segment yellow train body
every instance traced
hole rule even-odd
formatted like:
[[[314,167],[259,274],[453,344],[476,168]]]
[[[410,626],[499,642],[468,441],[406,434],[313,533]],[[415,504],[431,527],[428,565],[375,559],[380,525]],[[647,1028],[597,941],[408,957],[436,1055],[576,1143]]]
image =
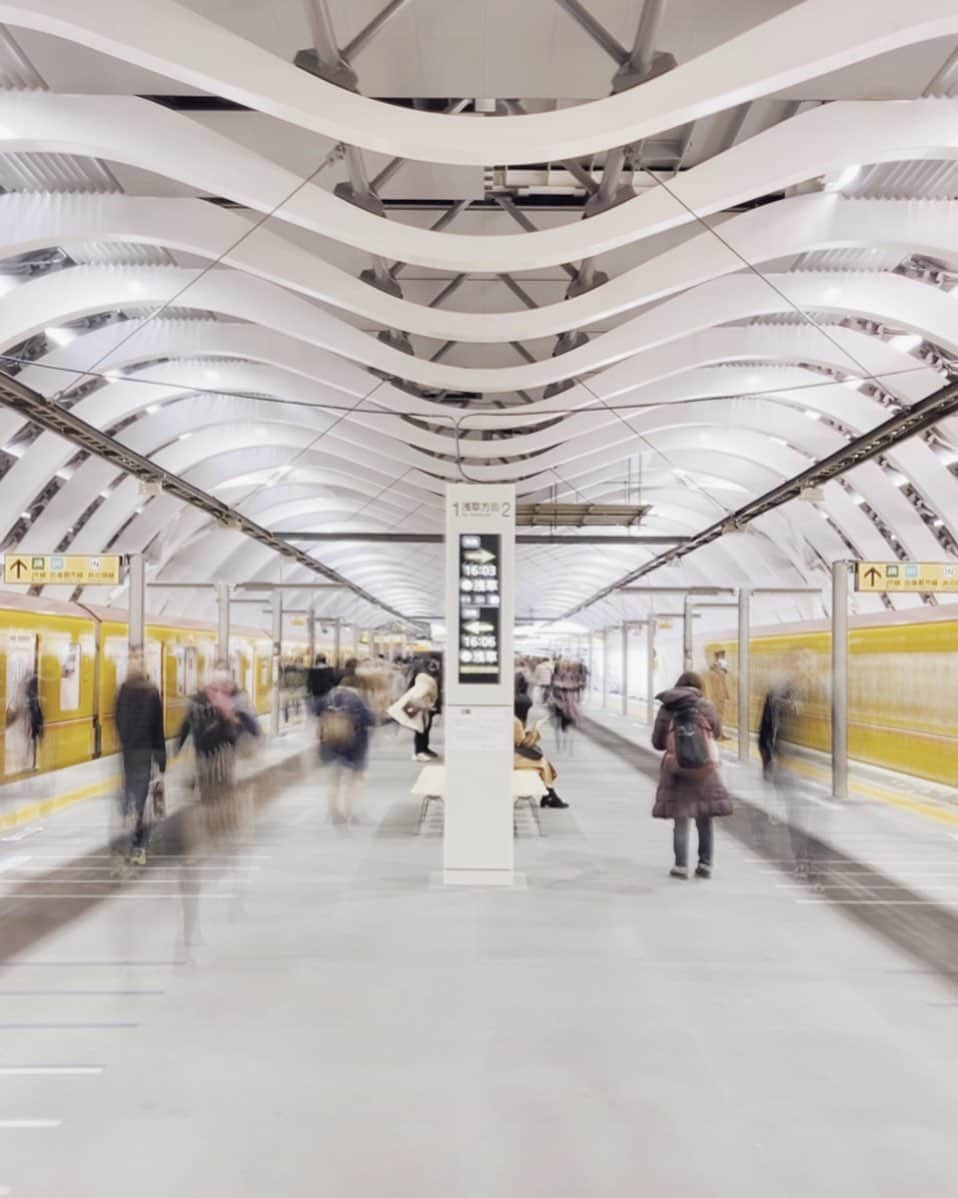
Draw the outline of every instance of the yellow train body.
[[[877,622],[872,618],[854,621],[849,636],[849,756],[854,759],[953,786],[958,785],[958,614],[939,608],[923,619],[910,612]],[[801,713],[797,722],[799,744],[829,753],[831,746],[831,636],[825,626],[809,625],[753,634],[750,643],[750,729],[757,733],[765,696],[772,685],[787,679],[798,689]],[[726,724],[736,726],[738,655],[735,639],[716,639],[705,647],[710,662],[715,650],[725,648],[729,667],[730,699],[723,714]]]

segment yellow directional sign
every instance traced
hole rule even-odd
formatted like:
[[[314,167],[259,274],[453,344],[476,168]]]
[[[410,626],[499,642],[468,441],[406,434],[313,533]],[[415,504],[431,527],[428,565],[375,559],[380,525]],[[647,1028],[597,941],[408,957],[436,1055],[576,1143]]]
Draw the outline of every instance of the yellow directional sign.
[[[45,585],[50,584],[91,585],[116,585],[120,578],[120,557],[116,555],[35,555],[27,553],[6,553],[3,560],[5,584]]]
[[[958,563],[876,562],[857,562],[856,567],[856,590],[860,592],[958,592]]]

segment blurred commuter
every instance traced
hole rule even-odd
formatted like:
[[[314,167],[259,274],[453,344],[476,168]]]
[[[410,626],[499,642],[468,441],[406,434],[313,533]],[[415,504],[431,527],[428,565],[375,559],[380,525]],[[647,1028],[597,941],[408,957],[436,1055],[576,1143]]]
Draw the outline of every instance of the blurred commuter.
[[[514,770],[536,770],[547,789],[540,801],[540,807],[566,808],[570,805],[559,797],[554,788],[557,772],[554,766],[546,757],[541,747],[541,724],[537,724],[533,729],[526,729],[518,718],[514,718]]]
[[[580,713],[578,699],[579,678],[573,662],[566,660],[559,660],[554,669],[549,696],[549,704],[556,727],[557,746],[572,747],[572,733],[578,722]]]
[[[361,797],[363,782],[368,763],[369,735],[374,722],[374,715],[363,695],[359,681],[355,674],[349,674],[324,698],[320,716],[320,759],[330,770],[328,798],[330,819],[336,824],[355,822],[354,807]]]
[[[434,718],[440,708],[441,699],[439,662],[431,657],[417,670],[412,686],[388,709],[388,713],[399,725],[412,729],[414,733],[414,745],[413,760],[427,765],[439,755],[429,747],[430,734]]]
[[[39,695],[39,679],[34,671],[20,678],[12,703],[8,704],[6,715],[6,773],[23,773],[36,768],[39,745],[44,735],[44,716]]]
[[[318,714],[322,705],[321,701],[330,693],[337,683],[337,677],[335,669],[329,665],[325,653],[318,653],[315,658],[314,665],[309,670],[307,676],[307,688],[310,710],[314,716]]]
[[[533,705],[532,697],[529,693],[529,682],[523,673],[517,672],[515,679],[514,702],[514,715],[520,722],[523,728],[526,726],[528,715]]]
[[[162,701],[158,689],[146,676],[142,656],[136,655],[131,660],[127,676],[117,692],[115,707],[115,724],[121,749],[123,771],[122,812],[125,821],[132,823],[128,852],[129,863],[136,865],[145,865],[151,823],[146,818],[145,810],[151,787],[154,765],[161,776],[166,770],[166,748]]]
[[[232,830],[234,821],[229,808],[234,778],[236,747],[243,725],[233,700],[231,679],[218,671],[206,686],[193,697],[176,739],[176,752],[180,751],[188,739],[192,739],[195,752],[196,782],[201,803],[206,814],[207,829],[211,832]]]
[[[713,705],[719,718],[720,723],[724,723],[727,716],[727,706],[729,699],[729,689],[726,650],[717,650],[702,681],[704,695]],[[717,738],[722,741],[729,739],[723,731]]]
[[[554,663],[547,658],[542,660],[536,665],[533,677],[538,692],[537,696],[539,704],[543,706],[547,705],[554,672]]]
[[[812,824],[821,809],[803,792],[796,767],[796,746],[799,739],[798,723],[802,709],[798,687],[790,681],[783,681],[771,687],[764,701],[759,731],[759,747],[765,780],[772,784],[785,809],[789,840],[795,864],[795,871],[799,878],[816,880],[818,873],[817,863],[823,852],[821,840],[812,834]]]
[[[732,813],[732,803],[719,774],[717,741],[721,734],[721,721],[712,703],[702,695],[702,679],[696,673],[682,673],[674,687],[656,696],[661,703],[652,733],[652,747],[664,752],[652,817],[674,820],[674,865],[671,871],[673,877],[688,878],[689,820],[695,819],[698,835],[698,865],[694,874],[701,878],[710,878],[714,859],[712,819]]]

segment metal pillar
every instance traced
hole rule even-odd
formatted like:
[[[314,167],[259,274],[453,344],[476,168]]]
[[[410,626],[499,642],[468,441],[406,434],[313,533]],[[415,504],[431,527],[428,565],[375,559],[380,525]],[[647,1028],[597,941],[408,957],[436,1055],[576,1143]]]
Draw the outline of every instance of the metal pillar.
[[[837,561],[832,566],[832,791],[834,798],[843,799],[848,798],[848,671],[849,661],[848,628],[849,585],[850,565],[849,561]]]
[[[316,657],[316,618],[314,609],[310,608],[307,614],[306,620],[307,632],[307,663],[308,667],[313,667]]]
[[[272,634],[272,681],[271,704],[271,731],[273,736],[278,736],[280,731],[281,700],[280,693],[282,654],[282,620],[283,614],[282,593],[277,590],[272,593],[271,600]]]
[[[603,663],[602,676],[601,703],[602,708],[604,711],[607,705],[608,685],[608,647],[608,629],[604,628],[601,633],[602,639],[602,659]]]
[[[628,716],[628,654],[629,632],[629,623],[625,622],[622,626],[621,638],[622,656],[622,677],[621,681],[622,689],[622,716]]]
[[[130,653],[143,653],[145,646],[145,613],[146,591],[145,562],[142,554],[131,554],[128,559],[127,565],[128,575],[128,647]]]
[[[683,605],[683,671],[691,671],[693,667],[693,620],[691,606],[692,595],[686,593]]]
[[[334,666],[338,669],[341,665],[341,650],[342,628],[342,622],[341,618],[337,617],[334,622]]]
[[[215,586],[217,606],[217,658],[228,668],[230,660],[230,585],[225,582],[216,582]]]
[[[750,635],[751,591],[741,587],[738,598],[738,684],[737,707],[738,729],[738,760],[743,763],[749,761],[750,751]]]
[[[657,622],[654,616],[650,616],[646,625],[647,635],[646,694],[646,719],[649,726],[654,723],[655,715],[655,702],[654,698],[655,682],[655,645]]]

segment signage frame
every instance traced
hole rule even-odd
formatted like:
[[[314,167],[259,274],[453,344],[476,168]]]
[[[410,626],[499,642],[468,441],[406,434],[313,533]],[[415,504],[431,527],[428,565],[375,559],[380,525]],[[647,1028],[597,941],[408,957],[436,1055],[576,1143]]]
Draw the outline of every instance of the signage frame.
[[[854,592],[867,594],[910,593],[958,593],[958,562],[930,562],[897,561],[891,562],[855,561]]]
[[[29,552],[10,552],[3,555],[3,585],[43,586],[50,585],[85,586],[119,586],[123,561],[121,554],[36,554]]]

